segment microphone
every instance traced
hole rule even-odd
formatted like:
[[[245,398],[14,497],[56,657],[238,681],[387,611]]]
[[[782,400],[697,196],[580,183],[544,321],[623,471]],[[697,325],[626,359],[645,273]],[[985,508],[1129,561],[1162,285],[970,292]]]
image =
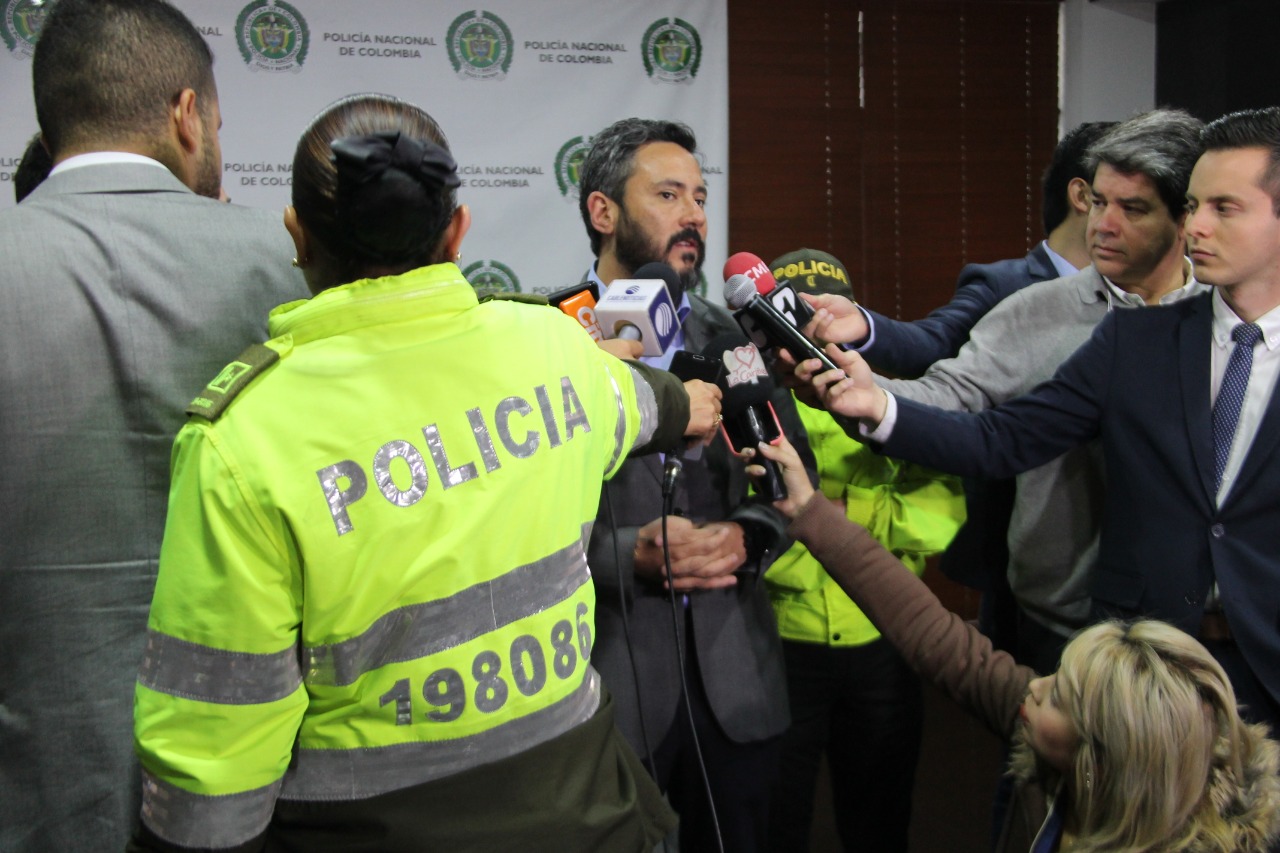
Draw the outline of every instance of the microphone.
[[[590,281],[552,293],[547,297],[549,303],[558,307],[564,313],[577,320],[593,339],[598,342],[604,339],[603,331],[598,321],[595,307],[599,299],[599,291],[595,283]]]
[[[663,263],[642,265],[634,279],[615,280],[595,306],[595,312],[606,338],[617,338],[640,341],[643,345],[643,356],[660,356],[668,349],[680,327],[677,307],[663,278],[663,267],[678,281],[675,271]],[[654,277],[640,279],[641,274]]]
[[[678,308],[683,300],[685,290],[683,282],[679,275],[669,264],[659,261],[644,263],[634,274],[635,279],[658,279],[664,282],[672,301]]]
[[[684,464],[676,453],[667,453],[664,463],[664,474],[662,486],[662,494],[664,498],[669,498],[674,494],[675,486]]]
[[[760,257],[748,252],[740,252],[731,256],[726,260],[723,270],[723,277],[726,281],[734,275],[745,275],[752,280],[758,292],[762,295],[768,295],[777,285],[775,278],[768,267]]]
[[[759,351],[739,333],[729,332],[714,339],[704,348],[703,355],[724,364],[725,371],[719,384],[723,393],[721,430],[731,450],[735,453],[744,447],[756,448],[761,441],[777,445],[782,435],[782,429],[771,402],[774,386]],[[776,464],[758,454],[755,461],[764,468],[765,474],[756,480],[756,489],[771,501],[782,500],[788,495]]]
[[[826,370],[839,369],[837,365],[814,344],[802,335],[773,305],[768,299],[759,295],[751,279],[743,274],[734,274],[725,282],[724,293],[726,304],[737,310],[735,316],[744,330],[754,341],[763,338],[766,346],[785,348],[798,361],[814,358],[819,359]]]
[[[752,253],[740,252],[730,257],[724,266],[724,277],[726,281],[735,274],[745,275],[752,280],[758,293],[767,299],[784,319],[797,329],[801,329],[813,319],[814,313],[812,307],[799,298],[787,282],[779,283],[762,259]],[[767,338],[753,337],[753,342],[762,347],[768,347]]]

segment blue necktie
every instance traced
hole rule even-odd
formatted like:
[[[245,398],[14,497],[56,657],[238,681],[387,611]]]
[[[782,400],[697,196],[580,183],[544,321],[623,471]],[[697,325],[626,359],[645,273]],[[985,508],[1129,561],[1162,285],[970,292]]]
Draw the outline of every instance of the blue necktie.
[[[1240,323],[1231,332],[1236,345],[1230,357],[1212,412],[1212,424],[1215,458],[1215,490],[1220,489],[1223,475],[1232,445],[1251,371],[1254,347],[1261,338],[1261,329],[1255,324]]]

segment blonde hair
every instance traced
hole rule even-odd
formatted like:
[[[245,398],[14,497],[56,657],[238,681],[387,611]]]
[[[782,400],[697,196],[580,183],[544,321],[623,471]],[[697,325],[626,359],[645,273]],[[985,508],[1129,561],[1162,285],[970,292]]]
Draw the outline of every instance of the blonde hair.
[[[1035,761],[1023,736],[1015,746],[1013,773],[1024,778],[1033,771],[1061,783],[1061,795],[1068,797],[1068,825],[1075,837],[1071,851],[1264,851],[1280,831],[1280,747],[1267,737],[1265,727],[1241,722],[1232,688],[1222,668],[1199,642],[1165,622],[1145,620],[1129,623],[1106,621],[1083,630],[1065,647],[1056,681],[1062,709],[1079,734],[1079,745],[1066,774],[1054,774]]]

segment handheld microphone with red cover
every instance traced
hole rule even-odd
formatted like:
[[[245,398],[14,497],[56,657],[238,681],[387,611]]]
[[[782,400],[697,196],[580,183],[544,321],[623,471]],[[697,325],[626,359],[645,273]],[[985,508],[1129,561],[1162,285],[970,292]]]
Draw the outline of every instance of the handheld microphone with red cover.
[[[719,384],[722,391],[722,432],[731,450],[736,453],[743,447],[755,448],[761,441],[776,445],[781,440],[782,429],[771,401],[774,386],[759,351],[741,335],[730,332],[716,337],[701,351],[704,357],[723,363],[725,370]],[[765,474],[756,480],[757,491],[772,501],[785,499],[787,493],[781,475],[775,463],[758,454],[753,462],[764,467]]]
[[[801,329],[813,319],[814,313],[812,307],[798,297],[795,290],[785,281],[779,282],[762,259],[749,252],[738,252],[726,261],[724,269],[724,277],[726,281],[733,275],[742,274],[752,279],[759,294],[767,299],[788,322],[796,328]]]
[[[751,279],[743,274],[730,275],[725,284],[724,295],[726,304],[737,310],[736,316],[748,335],[754,337],[753,332],[764,338],[769,346],[784,348],[798,361],[817,358],[826,370],[836,370],[841,369],[812,342],[799,332],[766,298],[759,295]]]
[[[581,284],[552,293],[547,297],[549,303],[558,307],[563,312],[576,320],[597,343],[603,339],[604,335],[594,308],[599,300],[599,289],[594,282],[587,281]]]
[[[749,252],[738,252],[728,258],[725,263],[723,270],[723,277],[726,281],[734,275],[745,275],[752,280],[758,292],[762,295],[766,295],[776,287],[777,283],[769,268],[761,258]]]
[[[675,272],[665,264],[651,263],[640,267],[633,279],[615,280],[595,306],[595,314],[602,327],[605,337],[640,341],[644,346],[643,354],[647,356],[661,356],[670,345],[680,327],[677,309],[665,280],[664,268],[678,282]]]

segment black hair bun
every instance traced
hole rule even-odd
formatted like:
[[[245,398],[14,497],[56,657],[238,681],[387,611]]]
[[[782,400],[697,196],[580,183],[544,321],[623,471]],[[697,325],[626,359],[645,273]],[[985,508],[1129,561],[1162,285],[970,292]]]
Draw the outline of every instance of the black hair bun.
[[[455,162],[447,150],[431,141],[415,139],[394,131],[364,136],[345,137],[331,142],[337,177],[336,211],[337,239],[364,260],[391,265],[402,263],[433,248],[447,224],[453,208],[451,191],[460,185]]]

